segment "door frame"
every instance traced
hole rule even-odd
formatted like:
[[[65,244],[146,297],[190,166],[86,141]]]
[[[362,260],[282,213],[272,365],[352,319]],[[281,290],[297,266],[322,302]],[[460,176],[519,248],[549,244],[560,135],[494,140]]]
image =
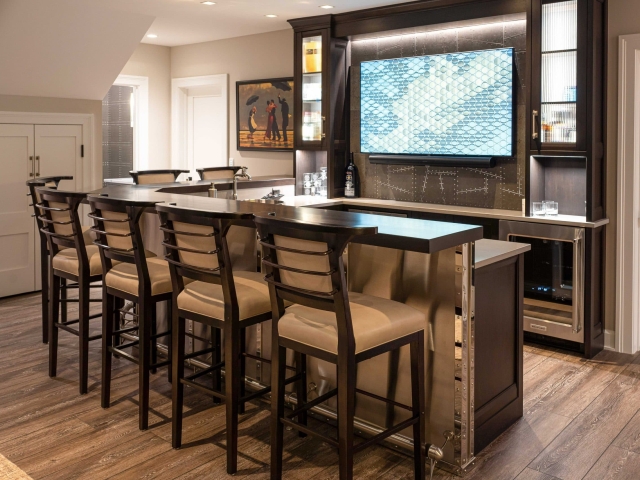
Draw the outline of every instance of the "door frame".
[[[133,170],[142,170],[149,169],[149,77],[145,76],[125,75],[121,74],[117,78],[113,85],[134,87],[134,99],[135,119],[136,123],[134,126]]]
[[[65,125],[82,125],[82,139],[84,147],[84,157],[82,181],[82,191],[90,191],[101,187],[102,179],[102,165],[96,165],[97,159],[95,152],[95,142],[93,141],[94,123],[94,114],[88,113],[49,113],[27,112],[12,112],[0,111],[0,124]]]
[[[640,194],[640,34],[619,36],[618,95],[617,220],[616,235],[616,315],[615,350],[624,353],[636,353],[640,348]]]
[[[229,119],[228,74],[213,75],[177,78],[173,78],[171,87],[172,93],[171,138],[172,147],[171,162],[172,168],[185,169],[189,169],[188,160],[188,88],[206,86],[221,86],[221,94],[224,100],[225,108],[223,112],[222,111],[225,135],[225,158],[229,158]]]

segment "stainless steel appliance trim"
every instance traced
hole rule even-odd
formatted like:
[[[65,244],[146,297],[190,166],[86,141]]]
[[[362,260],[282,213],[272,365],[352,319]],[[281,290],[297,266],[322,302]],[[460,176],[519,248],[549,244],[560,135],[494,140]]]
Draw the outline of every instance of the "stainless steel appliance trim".
[[[553,337],[580,343],[584,343],[584,331],[582,330],[576,333],[573,332],[572,324],[564,324],[559,322],[555,322],[551,320],[541,319],[525,315],[523,319],[524,321],[524,330],[529,332],[541,334]]]
[[[474,422],[475,414],[474,410],[475,354],[475,325],[474,321],[475,309],[474,286],[474,253],[475,243],[471,242],[462,245],[462,369],[461,376],[462,384],[461,401],[462,399],[460,430],[460,458],[456,460],[462,470],[474,460]]]
[[[584,343],[583,327],[584,323],[584,279],[585,257],[585,229],[564,226],[522,222],[518,221],[500,221],[499,228],[499,235],[501,240],[509,240],[512,236],[525,237],[554,241],[571,242],[574,246],[572,266],[573,292],[571,332],[567,334],[567,325],[525,315],[524,330],[535,333],[544,333],[539,329],[531,326],[531,321],[544,324],[548,329],[544,334],[549,336]]]

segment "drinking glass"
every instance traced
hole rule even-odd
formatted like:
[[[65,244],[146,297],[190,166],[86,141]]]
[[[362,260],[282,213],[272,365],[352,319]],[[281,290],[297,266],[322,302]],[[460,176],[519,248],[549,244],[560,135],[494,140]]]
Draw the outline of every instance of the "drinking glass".
[[[544,201],[545,209],[545,213],[546,215],[557,216],[558,214],[558,208],[559,210],[558,202],[554,201]]]
[[[543,202],[533,202],[532,205],[532,212],[533,216],[543,216],[546,214],[545,203]]]

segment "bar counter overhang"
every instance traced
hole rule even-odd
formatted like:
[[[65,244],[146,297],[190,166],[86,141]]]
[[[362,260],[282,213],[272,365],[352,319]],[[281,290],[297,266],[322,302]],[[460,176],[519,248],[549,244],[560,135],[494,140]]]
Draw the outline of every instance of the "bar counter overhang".
[[[426,443],[442,446],[449,432],[453,433],[453,439],[445,443],[443,462],[453,472],[461,474],[472,464],[477,453],[522,415],[522,255],[530,246],[500,242],[482,246],[482,252],[475,253],[476,242],[493,242],[482,239],[483,229],[478,226],[367,214],[316,209],[308,197],[294,197],[277,204],[209,198],[205,196],[212,182],[200,181],[158,185],[125,185],[109,186],[91,193],[113,198],[171,203],[184,208],[210,211],[267,212],[297,221],[349,226],[376,226],[379,233],[362,237],[349,244],[347,258],[349,291],[369,294],[405,303],[424,312],[428,320],[426,328]],[[383,355],[362,363],[358,370],[358,388],[405,404],[410,402],[410,365],[408,348],[403,348],[400,353]],[[407,417],[408,412],[359,394],[356,404],[357,432],[371,436]],[[490,272],[483,293],[491,308],[499,313],[488,312],[483,338],[502,335],[504,342],[481,349],[492,358],[488,365],[476,356],[476,306],[474,280],[477,276],[474,261]],[[233,270],[256,270],[258,249],[253,222],[248,221],[247,228],[233,226],[227,239],[240,247],[232,249]],[[334,366],[311,357],[308,361],[309,401],[337,386]],[[247,329],[247,352],[270,359],[271,336],[267,329],[257,326]],[[147,213],[143,219],[145,248],[164,257],[157,214]],[[247,366],[248,385],[270,384],[269,365],[259,362]],[[493,369],[506,371],[506,383],[479,387],[486,391],[476,392],[476,375],[479,368],[490,376]],[[390,438],[390,442],[401,449],[411,448],[411,433],[408,429]],[[331,421],[336,405],[330,401],[318,410]],[[196,331],[195,338],[208,339],[208,330]],[[496,291],[488,281],[502,286],[502,291]],[[194,340],[193,348],[199,349],[198,340]],[[483,398],[482,405],[477,405],[478,396]],[[495,361],[509,364],[497,367]],[[289,395],[289,400],[295,403],[295,395]],[[167,318],[159,312],[158,319]],[[503,353],[493,349],[506,348]],[[480,413],[482,425],[477,424]]]

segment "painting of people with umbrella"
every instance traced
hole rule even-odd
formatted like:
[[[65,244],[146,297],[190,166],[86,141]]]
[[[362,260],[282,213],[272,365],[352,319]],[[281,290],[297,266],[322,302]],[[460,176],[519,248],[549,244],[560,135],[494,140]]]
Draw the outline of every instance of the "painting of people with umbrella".
[[[293,150],[293,78],[278,78],[272,79],[245,81],[236,82],[236,106],[237,150],[289,151]]]

